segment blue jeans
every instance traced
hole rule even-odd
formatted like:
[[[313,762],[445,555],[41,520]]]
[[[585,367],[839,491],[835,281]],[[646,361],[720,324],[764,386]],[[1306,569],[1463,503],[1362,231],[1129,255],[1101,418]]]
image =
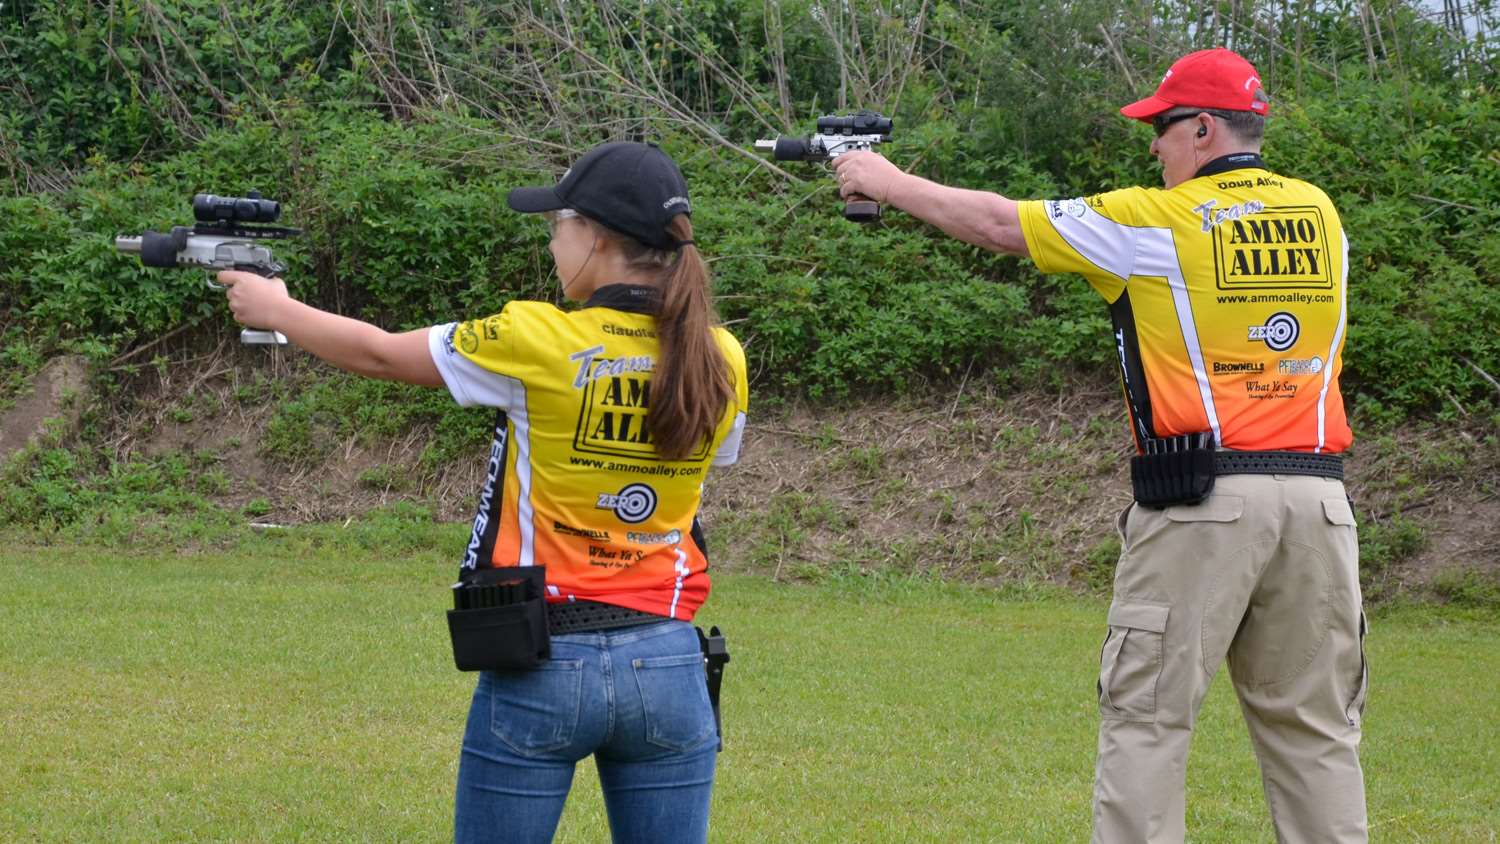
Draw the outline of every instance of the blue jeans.
[[[476,688],[464,736],[456,790],[455,835],[456,842],[549,842],[553,837],[579,760],[594,754],[615,844],[699,844],[705,842],[718,743],[700,647],[693,626],[683,621],[664,621],[614,630],[553,636],[550,660],[532,671],[482,671]]]

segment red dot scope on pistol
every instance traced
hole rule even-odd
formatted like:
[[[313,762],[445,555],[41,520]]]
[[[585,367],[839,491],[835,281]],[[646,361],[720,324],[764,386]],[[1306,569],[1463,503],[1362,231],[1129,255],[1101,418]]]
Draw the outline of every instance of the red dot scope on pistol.
[[[782,161],[805,161],[828,162],[847,152],[870,149],[875,145],[889,140],[893,124],[891,119],[872,111],[863,110],[847,115],[827,115],[817,118],[817,134],[806,137],[779,136],[773,140],[756,140],[756,150],[769,151],[774,159]],[[852,195],[844,205],[844,217],[855,222],[870,222],[880,218],[880,205],[864,196]]]
[[[300,229],[263,225],[278,221],[281,211],[280,202],[262,198],[256,190],[241,198],[196,193],[191,202],[195,220],[193,226],[175,226],[166,232],[147,231],[140,235],[122,235],[115,238],[116,249],[122,253],[136,255],[143,266],[159,268],[199,268],[209,272],[208,287],[222,289],[212,278],[220,270],[244,270],[268,277],[279,277],[287,267],[275,259],[266,242],[300,236]],[[279,332],[248,328],[241,330],[241,342],[250,345],[286,345],[287,339]]]

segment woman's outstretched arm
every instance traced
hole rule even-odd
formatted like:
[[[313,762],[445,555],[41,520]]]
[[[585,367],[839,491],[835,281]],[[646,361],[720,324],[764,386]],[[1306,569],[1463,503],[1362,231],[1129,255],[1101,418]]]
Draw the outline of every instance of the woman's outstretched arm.
[[[284,282],[241,271],[223,271],[218,274],[218,282],[226,286],[230,307],[237,321],[251,327],[279,331],[286,335],[290,342],[339,368],[365,376],[432,387],[442,387],[444,383],[431,357],[428,345],[428,328],[393,334],[368,323],[323,311],[295,300],[288,294]]]

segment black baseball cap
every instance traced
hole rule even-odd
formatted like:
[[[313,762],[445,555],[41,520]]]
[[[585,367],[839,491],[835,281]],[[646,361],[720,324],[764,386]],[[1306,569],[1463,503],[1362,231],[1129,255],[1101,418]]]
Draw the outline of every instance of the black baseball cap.
[[[569,208],[655,249],[669,250],[676,248],[678,242],[665,228],[677,214],[690,213],[687,183],[674,161],[654,144],[613,142],[597,146],[579,158],[554,187],[524,187],[511,190],[507,201],[510,208],[523,213],[535,213]]]

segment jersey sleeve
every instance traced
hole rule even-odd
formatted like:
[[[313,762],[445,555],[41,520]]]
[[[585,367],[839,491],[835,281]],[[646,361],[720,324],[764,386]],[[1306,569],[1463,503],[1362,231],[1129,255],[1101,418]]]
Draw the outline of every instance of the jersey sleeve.
[[[1118,299],[1134,270],[1137,248],[1136,208],[1143,197],[1143,188],[1129,188],[1095,195],[1062,200],[1025,201],[1018,204],[1023,233],[1030,255],[1040,270],[1046,273],[1074,272],[1084,276],[1108,302]]]
[[[738,461],[748,405],[748,380],[744,353],[740,343],[726,330],[718,329],[720,346],[728,363],[735,390],[735,400],[734,417],[729,432],[721,442],[712,461],[712,466],[729,466]]]
[[[428,339],[429,351],[437,368],[454,399],[461,407],[484,406],[508,408],[512,396],[516,318],[514,309],[508,306],[500,313],[480,319],[436,325],[429,329]]]

